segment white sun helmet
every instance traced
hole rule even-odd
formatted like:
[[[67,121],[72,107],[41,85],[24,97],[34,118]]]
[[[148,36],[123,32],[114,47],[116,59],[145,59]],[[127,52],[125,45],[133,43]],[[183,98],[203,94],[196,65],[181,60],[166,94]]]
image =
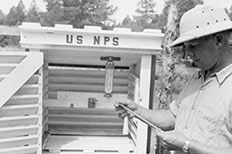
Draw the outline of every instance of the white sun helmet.
[[[224,9],[211,6],[201,5],[197,5],[192,9],[191,9],[185,13],[182,17],[180,21],[180,34],[179,38],[174,41],[170,46],[173,47],[181,44],[185,42],[205,36],[219,32],[227,30],[232,29],[232,23],[229,17],[224,10]]]

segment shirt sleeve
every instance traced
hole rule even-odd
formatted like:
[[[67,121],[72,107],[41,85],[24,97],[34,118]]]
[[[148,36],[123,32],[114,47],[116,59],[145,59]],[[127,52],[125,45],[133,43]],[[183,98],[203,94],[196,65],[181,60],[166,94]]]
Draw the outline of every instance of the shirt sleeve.
[[[178,105],[176,100],[174,100],[174,101],[170,103],[170,111],[174,117],[176,117],[178,112],[179,106],[180,105]]]
[[[231,99],[229,106],[229,108],[227,109],[229,109],[227,117],[227,121],[226,119],[227,123],[227,127],[231,134],[232,134],[232,101]]]

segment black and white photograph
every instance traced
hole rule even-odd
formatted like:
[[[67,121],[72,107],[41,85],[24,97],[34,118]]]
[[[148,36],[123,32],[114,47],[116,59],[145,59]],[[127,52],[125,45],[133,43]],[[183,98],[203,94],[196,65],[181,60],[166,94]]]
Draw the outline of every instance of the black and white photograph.
[[[0,154],[232,154],[232,0],[0,0]]]

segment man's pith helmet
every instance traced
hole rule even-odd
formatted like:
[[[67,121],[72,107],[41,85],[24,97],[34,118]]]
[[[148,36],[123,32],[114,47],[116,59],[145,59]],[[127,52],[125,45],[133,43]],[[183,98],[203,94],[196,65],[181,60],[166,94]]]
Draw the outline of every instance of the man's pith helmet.
[[[229,17],[224,10],[224,9],[210,6],[202,5],[197,5],[192,9],[186,12],[182,17],[180,21],[180,35],[178,39],[176,40],[170,45],[171,47],[180,45],[185,42],[205,36],[219,32],[227,30],[232,29],[232,23]]]

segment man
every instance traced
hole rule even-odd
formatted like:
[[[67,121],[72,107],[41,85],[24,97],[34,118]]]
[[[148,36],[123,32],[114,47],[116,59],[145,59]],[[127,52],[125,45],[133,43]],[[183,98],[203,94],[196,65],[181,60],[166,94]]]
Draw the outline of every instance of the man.
[[[229,45],[229,40],[232,27],[232,23],[224,10],[204,5],[197,5],[196,7],[190,10],[183,15],[180,22],[180,37],[170,45],[173,47],[183,45],[188,55],[201,70],[201,71],[193,75],[178,98],[170,104],[170,110],[161,111],[157,110],[148,110],[129,100],[122,103],[163,130],[165,132],[157,132],[157,135],[161,140],[164,146],[171,150],[175,150],[175,153],[206,154],[232,154],[232,52]],[[120,108],[116,102],[115,109],[119,117],[123,118],[131,114]]]

